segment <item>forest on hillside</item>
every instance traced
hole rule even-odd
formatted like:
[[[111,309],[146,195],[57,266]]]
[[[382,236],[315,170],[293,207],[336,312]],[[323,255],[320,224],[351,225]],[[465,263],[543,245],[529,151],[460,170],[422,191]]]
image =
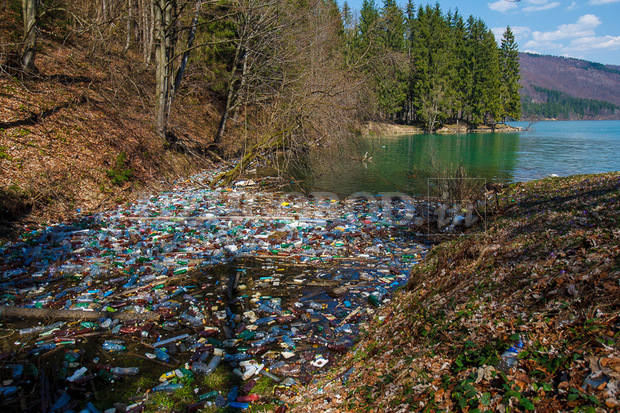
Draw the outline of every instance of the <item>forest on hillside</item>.
[[[456,11],[444,12],[439,5],[417,7],[410,1],[403,10],[392,0],[383,0],[381,7],[372,0],[365,0],[358,18],[354,17],[347,3],[340,9],[335,0],[208,0],[95,0],[80,2],[65,2],[61,0],[10,0],[8,7],[21,14],[24,24],[23,33],[15,33],[12,40],[3,42],[3,65],[11,72],[33,73],[36,66],[37,37],[53,34],[67,41],[87,41],[109,53],[129,53],[153,72],[156,87],[151,96],[157,135],[171,139],[168,122],[177,95],[205,88],[215,93],[220,103],[220,122],[213,138],[216,143],[221,141],[231,117],[247,116],[259,124],[261,118],[275,116],[280,126],[267,133],[281,134],[302,118],[302,130],[325,129],[311,120],[314,114],[330,106],[330,117],[391,120],[406,123],[423,123],[430,131],[443,122],[466,121],[474,124],[491,123],[519,116],[518,51],[509,27],[499,48],[492,33],[483,21],[472,16],[465,19]]]
[[[237,166],[211,183],[228,183],[256,160],[282,171],[317,148],[329,148],[358,133],[361,124],[369,120],[418,125],[432,132],[445,123],[461,123],[474,127],[520,116],[518,49],[509,27],[499,45],[490,29],[478,18],[440,9],[440,4],[417,6],[411,1],[399,8],[395,0],[365,0],[359,14],[333,0],[6,0],[0,3],[0,100],[0,158],[3,170],[0,182],[5,199],[21,199],[10,204],[41,204],[84,205],[87,197],[93,209],[124,196],[121,192],[134,181],[145,183],[161,179],[162,174],[182,174],[200,163],[237,158]]]
[[[566,93],[535,86],[531,86],[534,91],[543,96],[543,101],[535,101],[529,96],[523,96],[523,117],[527,119],[551,119],[564,120],[612,118],[618,110],[618,106],[608,102],[597,100],[576,98],[571,96]]]

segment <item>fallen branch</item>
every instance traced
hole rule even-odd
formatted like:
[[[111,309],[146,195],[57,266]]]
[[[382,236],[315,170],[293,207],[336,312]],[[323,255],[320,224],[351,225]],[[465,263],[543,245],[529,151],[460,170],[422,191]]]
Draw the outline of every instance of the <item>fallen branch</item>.
[[[150,312],[148,313],[118,312],[95,311],[73,310],[64,310],[41,308],[7,307],[0,307],[0,319],[13,318],[42,319],[71,320],[95,320],[108,318],[122,320],[158,320],[162,315]]]

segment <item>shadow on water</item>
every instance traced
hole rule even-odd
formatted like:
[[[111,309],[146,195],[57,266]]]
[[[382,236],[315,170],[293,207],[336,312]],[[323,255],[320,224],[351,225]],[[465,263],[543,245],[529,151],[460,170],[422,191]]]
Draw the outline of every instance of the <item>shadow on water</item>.
[[[352,347],[362,326],[374,316],[374,307],[382,304],[394,290],[406,284],[410,265],[420,260],[424,249],[416,248],[396,262],[359,258],[344,259],[312,257],[304,263],[285,258],[271,257],[233,260],[230,264],[204,267],[180,277],[164,278],[139,287],[126,287],[127,277],[114,274],[99,277],[94,284],[86,286],[82,277],[63,276],[49,282],[46,295],[54,308],[67,306],[87,289],[105,289],[110,291],[109,304],[116,311],[127,310],[136,317],[106,328],[98,328],[100,322],[67,322],[46,336],[22,332],[34,325],[31,320],[2,320],[0,327],[0,379],[21,389],[16,393],[2,399],[5,412],[48,411],[68,394],[65,410],[90,402],[101,411],[120,401],[127,404],[147,399],[180,407],[195,402],[194,387],[204,393],[215,391],[224,396],[235,387],[248,384],[232,371],[240,366],[233,358],[239,356],[241,360],[253,359],[269,368],[269,374],[283,382],[306,383],[322,371],[323,364],[338,357]],[[196,374],[190,379],[186,363],[213,360],[214,348],[224,349],[226,355],[214,373],[207,376]],[[171,383],[179,383],[186,388],[172,393],[154,393],[150,390],[161,384],[160,376],[178,370],[186,376],[171,375]],[[4,288],[15,304],[26,303],[31,293],[37,295],[41,292],[34,286],[18,289]],[[277,383],[268,377],[256,376],[257,387],[269,401]],[[152,359],[159,341],[186,336],[161,347],[168,355],[170,360]],[[112,375],[113,368],[139,368],[138,376]],[[104,350],[103,342],[119,343],[122,348],[113,352]],[[83,367],[86,371],[78,380],[66,381]],[[49,325],[52,320],[46,320],[41,326]],[[20,366],[19,372],[11,366]]]

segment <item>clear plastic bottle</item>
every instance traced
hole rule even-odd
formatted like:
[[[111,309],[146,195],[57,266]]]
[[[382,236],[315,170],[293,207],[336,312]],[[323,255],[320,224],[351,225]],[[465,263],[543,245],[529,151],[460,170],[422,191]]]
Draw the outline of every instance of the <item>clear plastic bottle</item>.
[[[182,388],[184,384],[180,383],[173,383],[165,382],[157,386],[152,389],[153,392],[168,391],[174,391]]]
[[[125,346],[121,344],[109,341],[107,341],[103,343],[103,349],[109,351],[116,352],[120,352],[125,350]]]
[[[109,371],[113,374],[118,375],[136,375],[140,372],[138,367],[114,367]]]
[[[203,374],[208,375],[212,374],[215,370],[216,370],[220,363],[222,359],[222,357],[218,355],[214,355],[213,357],[207,366],[207,371]]]

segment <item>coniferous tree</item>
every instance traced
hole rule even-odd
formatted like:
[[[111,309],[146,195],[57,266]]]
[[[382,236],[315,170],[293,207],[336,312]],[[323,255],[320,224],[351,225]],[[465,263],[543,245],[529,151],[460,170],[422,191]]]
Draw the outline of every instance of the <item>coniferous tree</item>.
[[[379,39],[378,34],[379,12],[374,1],[375,0],[364,0],[360,14],[360,18],[357,35],[357,48],[364,54],[369,53],[369,58],[371,59],[375,51],[381,47],[378,44]]]
[[[395,0],[384,0],[384,5],[380,13],[379,24],[380,41],[381,47],[376,56],[376,64],[372,66],[374,80],[378,101],[379,109],[383,116],[392,120],[400,120],[406,107],[407,89],[407,79],[409,71],[408,61],[404,50],[405,28],[404,16],[402,11],[396,4]]]
[[[449,25],[451,29],[451,36],[453,60],[453,79],[451,83],[453,91],[453,121],[459,122],[466,110],[468,91],[471,84],[471,71],[468,62],[468,49],[469,45],[466,40],[467,34],[464,20],[456,9],[449,20]]]
[[[447,23],[442,14],[440,7],[437,3],[434,7],[427,6],[419,8],[416,23],[414,27],[414,43],[412,47],[413,65],[413,81],[414,98],[413,102],[419,121],[425,124],[428,130],[432,131],[437,123],[446,117],[446,108],[450,106],[451,98],[451,52],[448,40],[448,28]]]
[[[467,22],[468,44],[468,64],[471,70],[471,79],[467,87],[469,93],[468,98],[467,113],[470,121],[474,126],[499,118],[499,60],[497,48],[493,34],[482,20],[470,16]]]
[[[509,25],[503,35],[499,52],[501,80],[501,103],[502,109],[500,113],[503,122],[507,116],[517,120],[521,114],[521,104],[519,91],[521,87],[519,83],[520,75],[519,59],[518,54],[519,54],[514,35]]]

